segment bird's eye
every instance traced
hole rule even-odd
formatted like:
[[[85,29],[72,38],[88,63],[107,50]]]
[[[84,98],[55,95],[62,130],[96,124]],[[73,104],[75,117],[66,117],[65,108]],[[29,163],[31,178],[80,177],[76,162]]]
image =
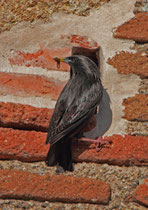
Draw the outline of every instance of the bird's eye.
[[[73,63],[76,63],[78,60],[75,56],[73,59]]]

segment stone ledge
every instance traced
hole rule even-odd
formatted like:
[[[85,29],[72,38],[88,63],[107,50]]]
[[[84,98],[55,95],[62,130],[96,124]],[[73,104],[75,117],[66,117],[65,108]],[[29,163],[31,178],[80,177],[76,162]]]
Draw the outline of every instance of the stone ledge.
[[[0,198],[4,199],[15,199],[43,201],[47,201],[77,203],[83,203],[104,204],[108,204],[111,194],[110,186],[104,182],[88,178],[78,178],[69,176],[59,175],[54,175],[52,176],[47,174],[43,176],[23,171],[4,170],[0,170],[1,177],[0,178]]]

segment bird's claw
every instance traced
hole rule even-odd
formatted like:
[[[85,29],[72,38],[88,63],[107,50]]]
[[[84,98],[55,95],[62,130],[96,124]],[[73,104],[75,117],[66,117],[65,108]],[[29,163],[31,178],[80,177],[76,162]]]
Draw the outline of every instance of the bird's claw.
[[[82,138],[78,139],[81,141],[85,141],[90,143],[94,143],[95,144],[95,148],[98,153],[101,149],[102,149],[104,145],[111,145],[112,144],[112,140],[108,139],[104,139],[101,137],[96,138],[98,139],[94,139]]]

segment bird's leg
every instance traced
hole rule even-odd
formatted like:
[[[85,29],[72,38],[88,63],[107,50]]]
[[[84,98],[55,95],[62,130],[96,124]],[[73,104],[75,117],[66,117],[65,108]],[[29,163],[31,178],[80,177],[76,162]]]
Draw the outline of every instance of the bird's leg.
[[[83,137],[78,140],[83,141],[85,141],[90,143],[94,143],[95,145],[96,150],[97,152],[101,150],[104,145],[109,145],[113,142],[109,139],[104,139],[103,137],[99,137],[96,139],[91,139]]]

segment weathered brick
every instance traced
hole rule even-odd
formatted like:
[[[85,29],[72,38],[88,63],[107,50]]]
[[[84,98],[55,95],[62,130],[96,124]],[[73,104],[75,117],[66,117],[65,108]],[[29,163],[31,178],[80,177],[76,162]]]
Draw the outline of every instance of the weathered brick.
[[[148,14],[147,12],[143,12],[143,13],[136,14],[134,18],[133,18],[127,22],[126,22],[117,28],[114,33],[114,37],[118,38],[127,39],[131,39],[140,42],[148,42]]]
[[[111,65],[115,68],[116,68],[119,73],[124,74],[132,74],[130,73],[136,74],[143,78],[146,77],[148,77],[148,57],[146,55],[142,55],[142,54],[138,52],[139,53],[131,53],[123,51],[116,53],[114,57],[108,59],[108,63]]]
[[[73,148],[73,160],[76,162],[85,162],[106,163],[116,165],[127,165],[125,166],[136,165],[141,166],[143,165],[148,166],[148,137],[140,136],[128,136],[123,137],[118,135],[113,135],[115,136],[107,137],[112,140],[112,145],[106,148],[105,147],[100,151],[98,153],[94,147],[94,144],[88,144],[85,142],[74,140],[72,150]],[[45,160],[49,147],[48,145],[45,145],[46,133],[44,133],[33,131],[29,131],[15,130],[8,128],[0,128],[0,159],[17,159],[23,161],[36,161]]]
[[[68,71],[70,66],[64,63],[61,63],[60,68],[57,68],[57,64],[53,58],[56,57],[66,57],[71,55],[72,53],[72,48],[74,47],[85,48],[89,50],[91,49],[93,51],[94,49],[98,49],[98,46],[97,42],[86,36],[74,35],[62,35],[60,40],[57,40],[57,41],[60,47],[61,44],[61,47],[49,48],[43,46],[37,51],[32,53],[28,52],[27,53],[22,51],[14,51],[14,52],[9,59],[10,64],[15,65],[23,65],[27,67],[33,66],[34,67],[41,67],[49,70]]]
[[[0,84],[0,89],[1,95],[11,94],[23,97],[23,96],[27,97],[28,96],[36,96],[49,97],[54,100],[56,100],[58,97],[65,84],[65,82],[55,81],[53,81],[48,78],[43,76],[31,75],[20,74],[10,73],[4,73],[0,72],[0,79],[1,77]]]
[[[132,195],[132,201],[134,201],[138,203],[147,207],[148,207],[148,179],[146,179],[143,184],[140,184],[136,189],[136,190]]]
[[[13,65],[23,65],[27,67],[33,66],[34,67],[41,67],[50,70],[56,70],[67,71],[69,70],[69,66],[67,64],[63,63],[61,63],[60,68],[57,68],[57,64],[55,60],[52,58],[57,57],[66,57],[71,55],[71,49],[65,48],[53,48],[49,49],[45,48],[43,49],[41,49],[33,53],[27,53],[19,51],[15,51],[13,55],[9,58],[10,63]]]
[[[86,36],[81,36],[77,34],[74,34],[70,35],[61,35],[61,39],[68,40],[69,40],[73,47],[74,46],[81,47],[90,49],[94,49],[98,48],[98,43],[91,38]]]
[[[30,130],[42,131],[46,131],[48,130],[49,122],[50,119],[53,111],[53,109],[42,108],[38,108],[28,105],[21,104],[15,103],[9,103],[0,102],[0,126],[3,127],[10,127],[19,129]]]
[[[110,190],[110,186],[104,182],[97,180],[86,178],[78,178],[70,176],[58,175],[51,175],[53,176],[47,174],[43,176],[23,171],[0,170],[0,198],[11,199],[17,199],[43,201],[69,202],[72,203],[74,202],[102,204],[108,204],[111,195]]]
[[[133,165],[141,166],[143,165],[147,166],[148,164],[148,137],[140,136],[132,136],[126,135],[123,137],[119,135],[114,135],[110,137],[106,137],[111,140],[112,140],[112,145],[102,149],[101,151],[97,152],[93,145],[94,144],[88,145],[87,143],[75,141],[74,143],[73,150],[73,159],[77,162],[81,162],[85,161],[85,162],[106,163],[116,165],[120,165],[118,166],[124,165],[128,166]]]
[[[133,120],[142,121],[148,121],[148,95],[144,95],[138,94],[137,95],[133,97],[129,97],[129,98],[123,100],[123,104],[125,107],[125,109],[123,110],[125,114],[123,118],[127,119],[128,120],[135,121]]]
[[[49,145],[45,145],[46,135],[46,133],[39,132],[33,131],[16,130],[9,128],[0,128],[0,159],[15,159],[23,161],[39,161],[44,160],[49,148]]]

